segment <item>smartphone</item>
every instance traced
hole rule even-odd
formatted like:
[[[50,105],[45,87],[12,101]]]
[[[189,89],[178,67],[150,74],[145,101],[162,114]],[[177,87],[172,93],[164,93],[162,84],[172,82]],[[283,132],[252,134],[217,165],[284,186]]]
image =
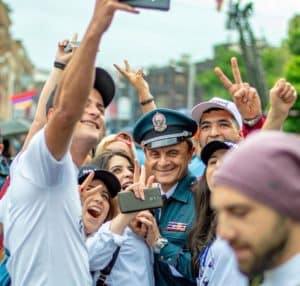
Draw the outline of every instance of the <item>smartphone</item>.
[[[141,8],[152,9],[168,11],[170,7],[170,0],[120,0],[120,2],[124,2],[124,3],[134,7]]]
[[[75,47],[79,47],[80,43],[80,41],[70,41],[64,48],[64,50],[67,54],[68,53],[72,52],[74,46]]]
[[[134,193],[130,191],[122,191],[118,193],[119,206],[122,213],[127,213],[139,211],[147,209],[161,208],[163,205],[162,197],[161,196],[160,189],[156,187],[157,188],[148,188],[144,190],[144,192],[145,200],[141,200],[135,197]]]

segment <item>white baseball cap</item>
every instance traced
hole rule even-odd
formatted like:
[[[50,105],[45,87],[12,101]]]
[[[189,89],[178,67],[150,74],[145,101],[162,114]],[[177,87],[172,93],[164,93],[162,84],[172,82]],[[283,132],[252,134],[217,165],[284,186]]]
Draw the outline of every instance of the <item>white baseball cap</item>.
[[[199,123],[203,113],[208,110],[214,108],[218,108],[223,109],[227,111],[232,114],[232,115],[238,124],[238,125],[241,129],[243,124],[241,115],[238,110],[236,106],[232,101],[226,100],[222,98],[216,97],[213,98],[207,101],[202,102],[196,105],[192,108],[192,118]]]

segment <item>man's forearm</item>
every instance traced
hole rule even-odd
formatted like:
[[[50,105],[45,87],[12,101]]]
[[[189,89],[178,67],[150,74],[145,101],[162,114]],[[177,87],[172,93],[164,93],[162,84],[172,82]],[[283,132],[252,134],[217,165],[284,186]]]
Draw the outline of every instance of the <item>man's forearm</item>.
[[[275,111],[271,108],[268,113],[264,124],[262,128],[264,130],[280,130],[282,127],[284,122],[288,115],[289,114],[279,113]]]
[[[98,48],[102,34],[99,34],[97,30],[92,28],[94,26],[92,22],[82,42],[65,71],[59,88],[60,97],[58,107],[65,112],[68,112],[69,123],[75,122],[80,118],[83,111],[94,80],[94,65]]]
[[[60,69],[54,67],[51,72],[45,84],[44,85],[39,97],[39,99],[35,116],[22,148],[22,152],[26,149],[29,143],[32,138],[39,130],[43,128],[47,121],[46,109],[46,105],[48,100],[51,93],[54,89],[56,85],[58,85],[62,77],[63,71],[64,70]]]
[[[157,108],[154,98],[151,94],[149,90],[143,90],[141,91],[137,91],[142,113],[144,114],[152,110]]]

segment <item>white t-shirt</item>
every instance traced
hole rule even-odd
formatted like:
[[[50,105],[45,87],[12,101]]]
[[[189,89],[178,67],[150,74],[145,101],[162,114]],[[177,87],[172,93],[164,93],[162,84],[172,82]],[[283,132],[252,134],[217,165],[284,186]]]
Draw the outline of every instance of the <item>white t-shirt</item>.
[[[7,264],[7,268],[12,280],[12,286],[81,286],[92,285],[89,269],[87,252],[84,241],[82,223],[82,212],[77,184],[77,170],[69,152],[59,162],[52,156],[46,145],[44,128],[33,137],[26,151],[17,158],[17,163],[13,164],[11,171],[11,179],[9,188],[5,196],[5,207],[3,216],[4,226],[4,244],[11,254]]]
[[[123,285],[127,286],[154,286],[153,257],[152,250],[147,245],[143,238],[138,236],[128,227],[125,228],[123,235],[119,235],[111,232],[109,229],[111,222],[107,222],[100,227],[99,230],[90,237],[86,241],[90,259],[90,267],[91,271],[95,271],[102,270],[111,260],[113,254],[118,245],[120,247],[120,251],[110,274],[107,279],[107,285],[112,286],[119,286]],[[94,281],[94,285],[96,285],[96,281]],[[95,276],[98,278],[99,274]]]
[[[219,238],[217,238],[214,242],[201,253],[199,264],[200,262],[199,275],[197,281],[197,286],[223,286],[227,285],[234,286],[247,286],[248,282],[247,278],[239,272],[236,260],[233,252],[227,242]]]
[[[288,260],[288,261],[274,269],[266,271],[264,274],[264,282],[260,285],[263,286],[300,286],[300,253],[298,253]]]

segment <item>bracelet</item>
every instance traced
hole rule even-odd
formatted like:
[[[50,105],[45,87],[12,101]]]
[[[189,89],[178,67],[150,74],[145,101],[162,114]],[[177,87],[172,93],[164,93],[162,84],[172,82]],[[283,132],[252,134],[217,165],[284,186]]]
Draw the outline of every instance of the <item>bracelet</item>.
[[[154,102],[154,98],[152,97],[143,101],[140,101],[141,106],[142,105],[146,105],[152,102],[153,100]]]
[[[261,113],[253,119],[248,120],[246,119],[243,120],[244,124],[245,124],[250,127],[252,127],[257,124],[262,117],[262,114]]]
[[[54,63],[54,67],[59,69],[64,70],[64,69],[66,66],[66,64],[56,61]]]

